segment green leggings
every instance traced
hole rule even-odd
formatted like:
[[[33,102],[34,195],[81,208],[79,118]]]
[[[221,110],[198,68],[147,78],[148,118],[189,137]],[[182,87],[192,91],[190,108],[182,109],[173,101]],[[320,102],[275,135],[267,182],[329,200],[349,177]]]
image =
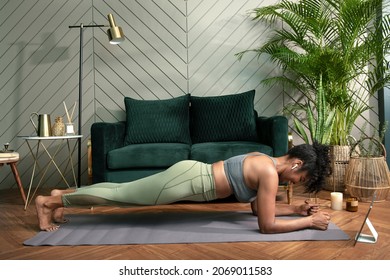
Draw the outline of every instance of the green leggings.
[[[65,207],[80,206],[105,205],[160,205],[167,204],[179,201],[208,201],[216,199],[216,194],[211,165],[195,161],[180,161],[166,170],[160,173],[144,178],[135,181],[123,183],[100,183],[76,189],[76,192],[62,195],[62,201]]]

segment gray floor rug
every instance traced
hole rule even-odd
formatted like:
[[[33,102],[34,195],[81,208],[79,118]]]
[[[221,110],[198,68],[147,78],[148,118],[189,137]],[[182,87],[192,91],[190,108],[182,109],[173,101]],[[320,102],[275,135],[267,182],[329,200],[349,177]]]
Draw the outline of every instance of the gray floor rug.
[[[258,229],[257,218],[246,212],[179,212],[133,213],[118,215],[108,214],[68,215],[69,223],[61,225],[60,229],[54,232],[40,232],[35,236],[25,241],[24,245],[34,246],[51,245],[55,246],[64,245],[103,245],[126,244],[150,244],[220,242],[296,241],[311,240],[348,240],[349,236],[334,224],[332,222],[326,231],[312,230],[308,229],[288,233],[274,234],[260,234]],[[286,219],[295,217],[282,217]]]

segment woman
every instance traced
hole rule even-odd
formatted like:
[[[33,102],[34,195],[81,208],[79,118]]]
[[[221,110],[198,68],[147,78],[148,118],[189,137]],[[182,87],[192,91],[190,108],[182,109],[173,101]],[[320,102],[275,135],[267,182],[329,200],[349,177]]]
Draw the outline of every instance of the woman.
[[[272,157],[257,152],[234,157],[224,161],[220,161],[213,164],[207,164],[195,161],[181,161],[162,172],[136,181],[125,183],[101,183],[76,189],[52,191],[51,196],[37,196],[36,205],[40,230],[51,231],[56,230],[59,226],[51,222],[64,222],[63,207],[103,205],[158,205],[167,204],[179,201],[209,201],[224,198],[234,194],[240,202],[250,202],[254,214],[258,216],[258,224],[261,233],[274,233],[287,232],[307,228],[326,230],[331,217],[328,213],[319,211],[318,205],[305,204],[298,206],[276,204],[276,196],[280,183],[290,182],[294,184],[304,182],[307,192],[317,192],[321,189],[325,176],[330,174],[330,166],[329,155],[327,146],[315,143],[312,145],[304,144],[293,147],[286,155],[279,157]],[[297,214],[305,216],[294,220],[275,219],[276,216]]]

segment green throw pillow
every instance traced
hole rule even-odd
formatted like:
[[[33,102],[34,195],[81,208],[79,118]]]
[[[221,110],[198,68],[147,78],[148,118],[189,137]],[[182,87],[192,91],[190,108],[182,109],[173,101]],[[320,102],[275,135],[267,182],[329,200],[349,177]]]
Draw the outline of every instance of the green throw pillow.
[[[187,95],[175,98],[164,100],[137,100],[129,97],[125,97],[126,119],[126,126],[125,145],[147,143],[181,143],[190,144],[191,142],[189,128],[189,103],[190,97],[187,93]]]
[[[247,92],[236,94],[213,97],[199,97],[191,96],[190,118],[191,132],[191,138],[193,143],[215,142],[234,141],[257,141],[256,123],[254,107],[254,102],[255,90]]]

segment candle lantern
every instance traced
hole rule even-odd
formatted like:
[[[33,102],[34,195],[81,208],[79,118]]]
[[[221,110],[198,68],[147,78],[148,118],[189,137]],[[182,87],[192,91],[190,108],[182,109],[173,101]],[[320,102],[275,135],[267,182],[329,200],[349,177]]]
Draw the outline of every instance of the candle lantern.
[[[375,202],[387,200],[386,199],[390,189],[390,179],[389,170],[386,161],[386,151],[384,145],[374,138],[364,138],[354,144],[351,150],[351,157],[346,171],[345,180],[346,186],[351,196],[358,198],[359,201],[370,202],[374,194],[376,194]],[[381,151],[383,155],[371,155],[361,156],[361,149],[356,149],[361,142],[365,140],[371,140],[373,144],[377,145]]]

